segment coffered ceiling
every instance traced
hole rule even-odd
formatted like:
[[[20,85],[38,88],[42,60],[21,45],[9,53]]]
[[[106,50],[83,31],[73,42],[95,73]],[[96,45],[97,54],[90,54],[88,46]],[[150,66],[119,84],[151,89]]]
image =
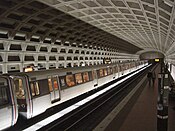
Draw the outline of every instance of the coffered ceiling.
[[[152,50],[158,51],[163,53],[167,56],[171,56],[174,54],[175,46],[175,1],[173,0],[39,0],[57,9],[67,13],[92,25],[109,33],[127,41],[132,44],[147,51]]]
[[[97,8],[90,10],[89,7],[94,6],[95,3],[90,3],[93,1],[87,2],[89,1],[82,1],[82,4],[77,1],[73,2],[69,1],[62,1],[63,3],[58,1],[48,0],[49,4],[51,1],[52,5],[50,6],[46,4],[40,2],[36,0],[0,0],[0,37],[9,39],[13,40],[17,37],[24,37],[25,41],[29,41],[33,38],[39,38],[39,41],[42,42],[45,40],[50,40],[54,43],[61,40],[61,42],[68,42],[71,44],[77,44],[77,46],[81,45],[92,48],[118,52],[135,53],[141,50],[141,48],[131,44],[132,41],[127,41],[119,38],[113,33],[108,30],[108,32],[103,28],[99,28],[95,23],[100,21],[99,17],[103,18],[102,21],[106,21],[108,26],[111,28],[110,24],[114,25],[116,22],[109,22],[107,17],[106,19],[101,16],[100,12],[105,10]],[[81,17],[82,12],[87,15],[86,19],[90,19],[90,17],[94,17],[94,21],[85,21],[85,17]],[[105,16],[108,17],[112,14],[106,12]],[[95,15],[91,15],[93,11],[95,14],[95,10],[98,11]],[[64,13],[65,11],[70,13],[71,15]],[[79,19],[72,17],[74,16],[81,18]],[[57,8],[51,7],[53,6],[57,6]],[[115,29],[117,26],[112,27]],[[69,8],[67,4],[71,6]],[[86,9],[81,9],[84,7]],[[105,23],[102,24],[105,25]]]

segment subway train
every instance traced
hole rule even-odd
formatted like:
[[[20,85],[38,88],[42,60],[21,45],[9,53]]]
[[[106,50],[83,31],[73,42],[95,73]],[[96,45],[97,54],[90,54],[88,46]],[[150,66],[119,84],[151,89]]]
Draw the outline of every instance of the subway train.
[[[0,76],[0,130],[7,128],[14,125],[17,121],[19,114],[29,119],[38,115],[46,111],[47,109],[66,101],[84,93],[99,87],[104,84],[110,81],[118,78],[126,74],[142,67],[148,64],[147,61],[138,61],[136,62],[130,62],[114,64],[103,65],[99,65],[84,67],[75,67],[63,69],[53,69],[47,70],[41,71],[43,70],[32,72],[20,73],[4,74]]]

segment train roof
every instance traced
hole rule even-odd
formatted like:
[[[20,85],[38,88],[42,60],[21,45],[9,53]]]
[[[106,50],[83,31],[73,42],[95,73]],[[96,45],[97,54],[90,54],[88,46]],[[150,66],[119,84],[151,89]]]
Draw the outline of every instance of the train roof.
[[[40,70],[29,72],[23,72],[13,73],[5,74],[3,75],[14,76],[23,76],[25,75],[31,78],[34,77],[40,76],[41,77],[48,77],[50,74],[50,76],[53,75],[60,75],[57,73],[62,73],[63,75],[63,72],[66,76],[66,73],[71,72],[69,73],[74,72],[81,72],[83,69],[83,71],[87,71],[95,68],[96,69],[102,68],[111,67],[115,65],[122,64],[131,63],[133,62],[124,62],[122,63],[116,63],[99,65],[85,66],[76,67],[62,68],[54,69],[44,70]],[[138,62],[140,61],[135,61]]]
[[[81,70],[85,71],[96,68],[96,69],[100,68],[104,68],[110,66],[117,65],[115,64],[105,64],[107,65],[102,65],[88,66],[75,67],[63,68],[53,69],[45,70],[41,70],[29,72],[19,73],[21,74],[25,75],[23,74],[30,76],[30,77],[35,76],[49,74],[47,75],[52,74],[63,73],[66,72],[64,73],[70,72],[72,72],[83,71]]]

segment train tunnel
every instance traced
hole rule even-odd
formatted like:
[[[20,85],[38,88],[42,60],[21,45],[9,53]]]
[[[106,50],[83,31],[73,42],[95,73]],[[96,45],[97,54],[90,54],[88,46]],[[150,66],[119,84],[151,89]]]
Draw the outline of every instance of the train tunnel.
[[[3,126],[0,125],[0,130],[62,130],[117,130],[126,131],[130,129],[133,130],[149,130],[159,130],[161,125],[167,125],[159,131],[174,130],[173,123],[175,119],[172,115],[175,104],[173,101],[175,97],[175,88],[174,84],[175,74],[175,36],[175,0],[0,0],[0,101],[0,122]],[[88,125],[78,124],[72,124],[69,128],[64,125],[64,128],[58,125],[54,126],[56,122],[49,120],[51,119],[56,121],[56,118],[50,118],[56,110],[59,111],[64,107],[81,99],[89,98],[83,101],[90,101],[92,97],[96,98],[102,92],[108,92],[108,88],[122,88],[128,87],[123,94],[133,95],[125,106],[119,104],[129,96],[115,96],[121,100],[110,106],[118,105],[114,112],[119,112],[120,107],[122,109],[111,122],[105,122],[103,115],[99,115],[99,120],[94,120],[94,124],[87,120],[81,123],[91,123]],[[169,115],[161,116],[158,110],[164,108],[169,111]],[[152,71],[152,75],[156,74],[154,82],[146,76]],[[154,83],[152,89],[156,90],[155,92],[147,89],[149,81]],[[139,110],[142,106],[149,111],[144,114],[144,111]],[[33,121],[38,121],[30,129],[29,127]],[[72,107],[76,109],[82,104],[77,102],[76,106]],[[162,120],[170,118],[168,124]],[[139,104],[139,100],[146,102],[143,105]],[[146,99],[150,100],[153,105],[150,105]],[[106,114],[107,112],[101,110],[101,114]],[[149,123],[147,121],[153,122],[153,126]],[[139,115],[143,118],[134,117]],[[119,90],[114,90],[113,92],[119,92]],[[116,127],[115,122],[119,123]],[[158,121],[164,124],[156,123]],[[47,116],[48,120],[44,121]],[[135,93],[131,92],[135,89]],[[68,100],[69,104],[65,104]],[[163,107],[159,107],[162,103]],[[44,123],[41,124],[43,118]],[[136,92],[137,85],[139,86]],[[150,111],[148,106],[151,106]],[[94,110],[89,107],[88,109]],[[9,119],[5,120],[8,116]],[[141,123],[137,124],[140,120]],[[104,107],[108,111],[109,109]],[[64,114],[64,111],[60,113]],[[108,123],[108,125],[103,124]]]

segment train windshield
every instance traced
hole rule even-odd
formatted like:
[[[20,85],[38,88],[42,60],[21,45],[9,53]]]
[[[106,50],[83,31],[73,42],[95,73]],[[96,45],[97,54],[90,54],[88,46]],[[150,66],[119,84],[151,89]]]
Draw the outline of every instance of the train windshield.
[[[16,93],[17,100],[18,99],[25,99],[25,93],[23,85],[23,80],[20,78],[15,78],[14,81],[14,86]]]
[[[7,92],[8,88],[8,83],[7,79],[3,78],[0,78],[0,106],[1,106],[5,105],[9,103],[8,96],[8,90]]]

